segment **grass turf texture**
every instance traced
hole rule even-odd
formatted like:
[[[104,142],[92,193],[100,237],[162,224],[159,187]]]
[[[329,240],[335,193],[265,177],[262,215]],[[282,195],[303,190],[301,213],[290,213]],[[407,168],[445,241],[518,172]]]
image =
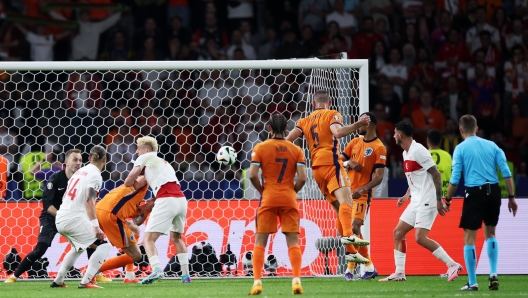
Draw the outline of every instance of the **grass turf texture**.
[[[488,291],[488,281],[487,276],[478,276],[479,292],[462,292],[458,290],[467,280],[467,276],[460,276],[455,282],[447,282],[444,278],[429,276],[410,276],[406,282],[395,282],[381,283],[376,280],[345,282],[343,278],[306,278],[302,280],[305,297],[414,297],[511,297],[528,296],[528,276],[524,275],[499,275],[500,287],[499,291]],[[192,284],[181,284],[179,280],[163,280],[150,285],[124,284],[117,280],[111,283],[99,283],[105,289],[77,289],[78,280],[65,281],[69,288],[49,288],[51,281],[41,282],[19,282],[12,284],[0,283],[0,297],[10,297],[14,298],[23,297],[51,297],[55,298],[68,297],[138,297],[142,298],[151,297],[246,297],[253,283],[253,279],[226,279],[193,280]],[[291,279],[287,278],[263,279],[263,292],[259,297],[268,297],[291,296]]]

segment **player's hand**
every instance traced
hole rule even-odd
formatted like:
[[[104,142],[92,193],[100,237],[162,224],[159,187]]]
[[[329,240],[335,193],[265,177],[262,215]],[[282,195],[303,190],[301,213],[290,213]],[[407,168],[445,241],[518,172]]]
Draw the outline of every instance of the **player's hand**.
[[[360,172],[363,168],[363,166],[362,165],[358,163],[353,161],[349,161],[348,164],[349,168],[357,172]]]
[[[105,238],[103,231],[99,228],[101,227],[93,227],[94,229],[95,234],[97,239],[100,240],[104,240],[104,236]]]
[[[446,215],[446,212],[448,212],[448,208],[447,207],[443,202],[442,200],[438,201],[437,202],[437,208],[439,215],[444,216]]]
[[[360,126],[365,126],[369,125],[371,120],[369,115],[364,115],[362,116],[358,119],[358,122],[362,125]]]
[[[397,202],[397,206],[399,207],[403,205],[409,198],[410,197],[403,196],[405,197],[400,197]]]
[[[137,213],[138,215],[142,215],[146,212],[150,212],[153,209],[155,202],[154,200],[150,200],[145,204],[138,207]]]
[[[514,217],[515,217],[517,212],[518,206],[515,200],[515,198],[511,199],[509,199],[508,204],[508,209],[511,214],[512,212]]]
[[[140,234],[140,230],[138,226],[131,220],[126,219],[125,222],[132,232],[136,235]],[[142,215],[141,217],[143,217]]]
[[[356,189],[352,194],[353,199],[357,199],[361,197],[366,190],[364,187],[359,187],[361,188]]]
[[[136,216],[133,220],[133,223],[138,226],[142,224],[146,220],[146,216],[144,215],[140,215]]]

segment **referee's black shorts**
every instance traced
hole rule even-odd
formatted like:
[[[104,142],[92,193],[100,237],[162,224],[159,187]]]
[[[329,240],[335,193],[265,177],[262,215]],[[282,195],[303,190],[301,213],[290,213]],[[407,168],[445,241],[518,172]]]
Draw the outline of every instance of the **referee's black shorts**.
[[[466,195],[464,200],[461,219],[459,227],[464,229],[477,230],[481,228],[483,221],[486,226],[496,226],[498,222],[500,212],[501,200],[501,190],[498,184],[489,184],[489,189],[487,183],[482,186],[472,187],[466,189]]]
[[[39,217],[40,223],[40,231],[38,237],[38,242],[42,242],[47,244],[49,248],[50,247],[55,236],[58,232],[55,224],[55,220],[53,217],[49,216],[41,216]]]

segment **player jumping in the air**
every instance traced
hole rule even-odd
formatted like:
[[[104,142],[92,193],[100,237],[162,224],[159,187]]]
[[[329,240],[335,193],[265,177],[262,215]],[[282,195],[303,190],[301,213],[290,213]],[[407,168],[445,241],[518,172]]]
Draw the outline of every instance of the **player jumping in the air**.
[[[189,260],[186,246],[181,237],[186,221],[187,205],[187,201],[184,194],[181,190],[178,179],[172,166],[168,162],[157,156],[158,144],[155,138],[149,137],[142,137],[137,140],[137,151],[138,157],[134,164],[134,167],[125,181],[125,185],[129,187],[133,185],[140,174],[144,171],[144,175],[147,182],[150,186],[155,197],[154,205],[148,222],[145,231],[143,244],[153,271],[150,275],[141,281],[141,284],[149,284],[163,276],[163,270],[161,269],[155,242],[163,234],[170,234],[170,237],[177,251],[177,256],[182,272],[182,283],[190,283],[191,279],[189,273]]]
[[[394,231],[394,255],[396,271],[389,276],[378,281],[384,282],[391,281],[405,281],[406,244],[405,239],[406,234],[414,228],[417,243],[432,252],[433,255],[448,266],[448,281],[454,281],[462,269],[461,265],[454,261],[438,243],[427,236],[437,215],[444,216],[448,210],[447,206],[442,202],[442,181],[441,176],[430,154],[424,146],[412,139],[413,127],[411,123],[406,121],[401,121],[395,125],[395,136],[396,144],[401,146],[404,150],[403,154],[404,164],[404,170],[409,187],[405,195],[398,199],[397,206],[401,206],[411,197],[410,202],[403,213]]]
[[[355,138],[347,145],[343,153],[343,157],[348,167],[348,176],[351,181],[353,204],[352,210],[353,214],[353,233],[362,239],[361,228],[364,222],[365,216],[369,210],[372,197],[372,189],[382,182],[386,161],[386,148],[377,136],[376,131],[377,118],[373,113],[367,112],[362,114],[370,117],[370,124],[360,128],[359,133],[364,137]],[[368,279],[375,278],[378,274],[373,265],[368,253],[367,247],[355,247],[361,255],[370,260],[365,265],[365,273],[359,279]],[[348,281],[355,279],[354,272],[355,262],[349,262],[347,271],[344,278]]]
[[[122,185],[109,192],[96,206],[97,217],[100,223],[101,228],[104,232],[112,245],[121,249],[125,254],[109,259],[104,262],[99,270],[101,272],[108,270],[126,266],[124,283],[139,283],[139,280],[135,277],[134,268],[134,262],[141,261],[142,255],[137,240],[139,236],[139,229],[136,224],[141,224],[144,219],[143,216],[141,222],[131,222],[128,218],[135,218],[138,212],[138,205],[143,201],[148,190],[148,186],[143,176],[141,176],[136,179],[133,186],[129,187]]]
[[[367,263],[370,261],[358,253],[354,245],[364,246],[369,244],[369,241],[360,238],[352,233],[352,198],[349,179],[344,169],[339,152],[339,138],[352,134],[361,127],[369,124],[370,118],[366,115],[362,116],[356,123],[343,127],[341,114],[337,111],[329,109],[330,99],[326,90],[320,90],[314,93],[313,103],[315,110],[308,116],[299,120],[295,128],[289,134],[286,139],[292,141],[304,135],[311,153],[313,176],[318,185],[320,190],[327,200],[334,208],[338,214],[336,225],[341,238],[341,242],[346,246],[347,253],[346,260],[350,262]]]
[[[249,294],[253,295],[260,294],[262,290],[261,274],[265,256],[265,248],[270,234],[277,233],[277,216],[280,220],[281,228],[286,238],[288,253],[293,273],[292,294],[303,294],[300,278],[302,259],[302,253],[298,243],[300,218],[297,203],[296,193],[302,188],[306,180],[306,167],[303,151],[299,147],[284,139],[287,122],[286,118],[281,114],[272,114],[268,124],[268,129],[272,135],[270,139],[255,146],[253,150],[249,175],[251,182],[262,197],[256,216],[256,237],[253,255],[254,284]],[[263,184],[259,181],[258,169],[262,169]],[[294,184],[295,173],[299,176]]]
[[[95,250],[88,262],[88,267],[78,287],[81,288],[100,288],[91,282],[92,279],[98,271],[102,263],[108,255],[111,246],[104,239],[104,234],[100,228],[96,215],[95,203],[98,191],[101,189],[102,183],[101,172],[106,163],[106,150],[100,146],[94,146],[90,151],[89,159],[91,163],[77,170],[69,181],[60,209],[57,213],[56,220],[56,226],[59,233],[66,238],[71,245],[71,249],[64,258],[58,273],[50,287],[65,287],[64,280],[69,269],[75,262],[82,252],[89,247],[94,248]]]

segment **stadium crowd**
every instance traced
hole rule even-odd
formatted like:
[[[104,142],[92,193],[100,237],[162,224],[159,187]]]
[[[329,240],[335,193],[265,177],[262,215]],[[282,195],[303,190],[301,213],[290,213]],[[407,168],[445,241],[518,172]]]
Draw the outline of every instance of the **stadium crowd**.
[[[2,29],[0,37],[0,57],[5,61],[54,61],[77,60],[126,61],[181,60],[242,60],[317,57],[338,58],[338,53],[346,52],[349,59],[369,59],[370,109],[378,118],[378,135],[388,148],[388,166],[393,177],[401,176],[401,149],[393,140],[394,123],[406,118],[414,124],[416,140],[424,144],[427,131],[436,128],[443,133],[441,148],[452,154],[455,146],[463,140],[458,131],[458,118],[467,113],[476,115],[479,125],[479,135],[494,141],[503,149],[518,175],[525,175],[528,158],[528,3],[523,0],[247,0],[216,1],[212,0],[166,0],[148,1],[114,0],[55,1],[51,9],[47,0],[0,0]],[[269,73],[204,71],[149,72],[139,70],[132,72],[35,73],[1,74],[0,107],[0,152],[10,163],[9,170],[15,181],[25,181],[42,168],[51,168],[59,153],[75,147],[82,149],[87,144],[106,144],[111,157],[103,178],[117,181],[128,175],[136,150],[134,142],[137,135],[155,135],[161,145],[160,150],[174,165],[183,180],[241,179],[240,169],[249,167],[248,155],[254,143],[266,138],[264,126],[269,112],[281,111],[294,122],[307,108],[300,96],[292,96],[295,90],[303,92],[305,74],[282,70]],[[218,171],[219,165],[214,162],[215,151],[226,142],[246,154],[230,171]],[[24,183],[24,198],[39,198],[37,189],[31,190],[31,183]],[[42,160],[36,169],[34,160]]]

